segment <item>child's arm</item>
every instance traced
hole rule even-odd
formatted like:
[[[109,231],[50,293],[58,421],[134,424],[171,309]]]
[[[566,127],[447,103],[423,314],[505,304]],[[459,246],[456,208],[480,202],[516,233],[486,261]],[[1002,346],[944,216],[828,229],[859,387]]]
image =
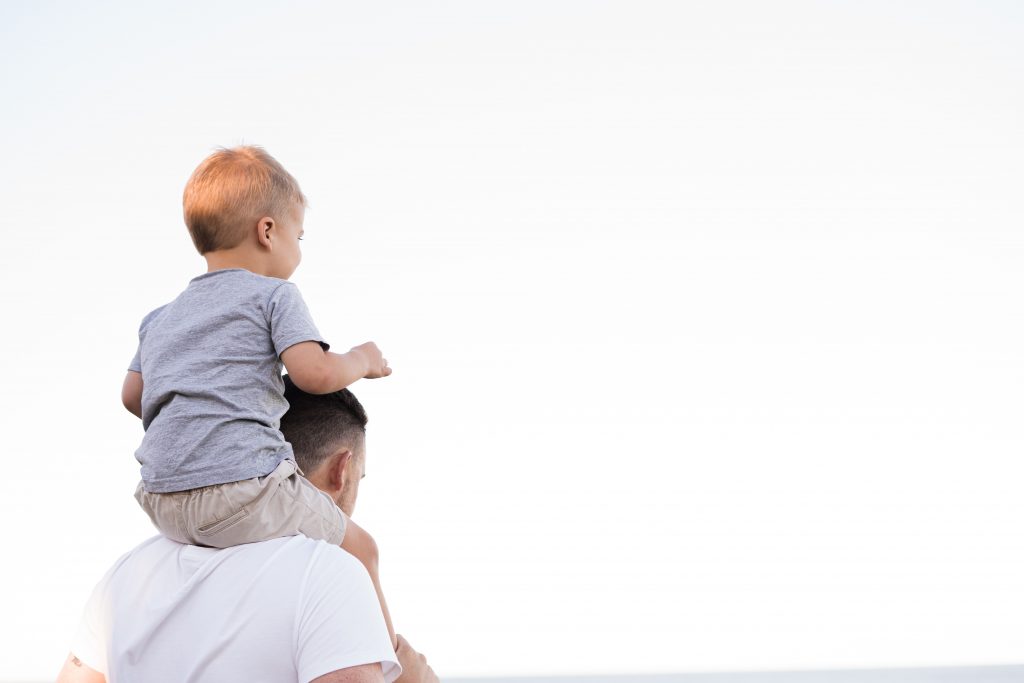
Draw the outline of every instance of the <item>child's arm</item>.
[[[359,559],[367,570],[369,574],[377,594],[393,647],[397,650],[398,642],[391,620],[389,612],[380,584],[378,571],[379,561],[379,552],[377,544],[370,534],[347,518],[346,530],[340,547]]]
[[[390,375],[391,371],[376,344],[368,342],[353,348],[346,353],[341,354],[325,351],[318,342],[309,341],[296,344],[283,351],[281,357],[289,376],[298,388],[310,394],[326,394],[338,391],[352,384],[362,378],[378,378]]]
[[[141,402],[143,390],[143,378],[141,373],[133,371],[128,371],[125,378],[122,388],[121,396],[123,404],[128,411],[140,418],[142,417],[142,411]]]

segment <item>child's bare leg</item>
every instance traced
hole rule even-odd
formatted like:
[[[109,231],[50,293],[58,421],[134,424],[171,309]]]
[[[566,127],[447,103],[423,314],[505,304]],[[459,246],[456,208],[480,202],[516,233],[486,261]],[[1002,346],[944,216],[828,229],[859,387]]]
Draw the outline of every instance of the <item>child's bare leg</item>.
[[[377,544],[371,535],[348,518],[341,547],[361,561],[367,570],[370,576],[377,594],[393,647],[397,649],[398,643],[384,596],[380,584],[378,571],[379,555]]]

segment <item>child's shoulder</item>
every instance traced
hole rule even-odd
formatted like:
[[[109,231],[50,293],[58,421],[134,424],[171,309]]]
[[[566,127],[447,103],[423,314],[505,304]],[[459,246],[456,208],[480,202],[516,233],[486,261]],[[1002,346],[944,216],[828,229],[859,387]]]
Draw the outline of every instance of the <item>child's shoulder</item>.
[[[169,304],[164,304],[151,311],[144,316],[140,324],[140,331],[146,328],[161,316]]]
[[[192,279],[186,288],[173,300],[152,310],[144,316],[140,325],[140,332],[167,316],[174,320],[196,316],[199,309],[207,314],[221,315],[228,311],[237,311],[239,306],[254,305],[261,309],[272,307],[274,302],[280,300],[290,301],[302,298],[296,286],[288,280],[261,275],[244,269],[231,269],[204,273]],[[201,318],[203,313],[198,313]]]
[[[238,290],[248,290],[260,292],[272,292],[287,285],[294,289],[294,284],[287,280],[263,275],[243,269],[238,268],[208,272],[194,278],[189,284],[189,289]]]

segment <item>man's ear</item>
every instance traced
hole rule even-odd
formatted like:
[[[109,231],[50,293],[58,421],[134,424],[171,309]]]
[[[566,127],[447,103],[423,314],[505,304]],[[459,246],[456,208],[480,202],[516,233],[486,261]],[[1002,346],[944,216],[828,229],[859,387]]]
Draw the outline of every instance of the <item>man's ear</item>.
[[[256,225],[257,239],[260,246],[270,249],[272,248],[272,232],[276,225],[274,220],[271,217],[265,216],[258,220]]]
[[[353,455],[352,451],[346,448],[341,448],[329,457],[329,461],[328,482],[332,490],[339,492],[344,489],[345,485],[350,474],[350,465]]]

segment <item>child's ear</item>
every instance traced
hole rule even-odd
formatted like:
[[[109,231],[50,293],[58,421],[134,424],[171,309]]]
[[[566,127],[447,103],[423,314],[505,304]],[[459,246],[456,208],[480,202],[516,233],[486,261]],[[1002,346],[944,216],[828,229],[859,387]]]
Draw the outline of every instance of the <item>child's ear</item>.
[[[275,226],[274,220],[266,216],[259,219],[256,225],[257,239],[260,246],[270,249],[272,248],[272,231]]]

